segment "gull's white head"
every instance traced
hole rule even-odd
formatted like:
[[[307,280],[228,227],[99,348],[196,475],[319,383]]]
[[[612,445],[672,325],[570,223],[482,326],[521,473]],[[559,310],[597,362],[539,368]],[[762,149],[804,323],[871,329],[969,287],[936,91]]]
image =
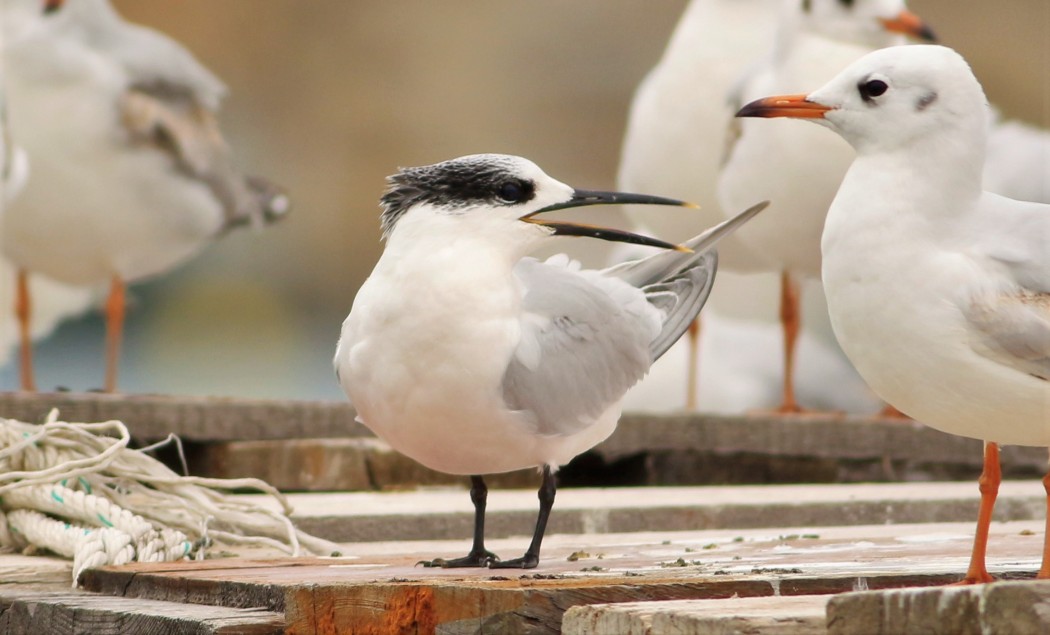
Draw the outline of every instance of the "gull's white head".
[[[622,231],[573,223],[540,220],[537,215],[556,210],[589,205],[630,203],[687,206],[692,204],[666,198],[613,192],[588,191],[575,189],[547,175],[533,162],[517,156],[494,154],[479,154],[466,156],[423,167],[404,168],[388,178],[388,188],[381,198],[383,235],[387,240],[443,237],[450,238],[465,235],[511,247],[526,249],[546,238],[557,235],[582,236],[668,248],[676,248],[669,243]]]
[[[784,22],[787,27],[802,32],[812,33],[834,40],[879,48],[901,43],[901,36],[924,41],[935,41],[934,33],[918,16],[907,9],[904,0],[784,0]]]
[[[789,95],[769,97],[749,103],[736,114],[743,117],[786,117],[806,119],[823,124],[839,133],[860,153],[891,151],[915,146],[932,148],[935,143],[966,144],[973,150],[982,147],[985,142],[988,112],[985,94],[966,61],[953,50],[942,46],[927,45],[888,48],[872,52],[853,63],[823,87],[807,95]]]

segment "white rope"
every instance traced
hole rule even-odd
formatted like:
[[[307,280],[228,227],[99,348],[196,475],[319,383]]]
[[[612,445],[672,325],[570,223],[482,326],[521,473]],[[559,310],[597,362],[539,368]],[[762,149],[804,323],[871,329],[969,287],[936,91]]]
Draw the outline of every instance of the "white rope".
[[[266,545],[297,556],[304,547],[312,553],[327,555],[339,549],[337,544],[298,531],[290,520],[291,507],[282,493],[259,479],[209,479],[179,475],[140,450],[129,449],[130,433],[119,420],[88,424],[57,421],[57,412],[52,410],[43,426],[0,418],[0,548],[34,550],[41,547],[74,560],[74,585],[85,568],[133,561],[158,562],[189,558],[204,559],[206,548],[215,540],[231,545]],[[267,510],[225,493],[234,489],[255,489],[276,498],[283,511]]]
[[[18,509],[7,513],[7,519],[12,533],[17,541],[34,548],[42,547],[57,554],[74,559],[73,578],[75,587],[81,572],[94,567],[131,562],[135,556],[135,549],[127,534],[111,528],[88,528],[51,518],[37,511]]]

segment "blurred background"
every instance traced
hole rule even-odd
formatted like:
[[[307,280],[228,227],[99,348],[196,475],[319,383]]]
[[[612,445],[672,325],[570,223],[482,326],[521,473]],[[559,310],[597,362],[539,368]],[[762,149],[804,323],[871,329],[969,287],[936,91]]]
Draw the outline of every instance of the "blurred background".
[[[113,0],[116,7],[131,21],[155,27],[182,42],[230,87],[220,122],[243,167],[284,185],[295,205],[288,220],[266,231],[233,233],[173,274],[135,286],[119,383],[123,391],[278,398],[344,398],[330,367],[342,320],[380,253],[377,201],[387,176],[401,166],[420,165],[480,151],[526,155],[558,179],[581,187],[613,189],[629,99],[646,72],[656,63],[686,2],[682,1],[611,3],[604,0],[447,2],[349,0]],[[943,42],[968,57],[991,100],[1008,116],[1050,127],[1050,4],[1045,0],[962,2],[955,0],[911,0],[908,5],[934,27]],[[63,324],[38,350],[37,372],[41,388],[91,389],[101,385],[104,326],[95,313]],[[17,372],[10,363],[0,373],[0,389],[17,388]]]

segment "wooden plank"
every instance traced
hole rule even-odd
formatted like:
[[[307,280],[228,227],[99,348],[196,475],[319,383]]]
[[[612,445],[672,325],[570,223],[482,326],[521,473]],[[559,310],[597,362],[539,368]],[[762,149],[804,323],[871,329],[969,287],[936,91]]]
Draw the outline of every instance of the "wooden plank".
[[[62,420],[77,422],[91,422],[115,419],[123,421],[137,438],[151,440],[164,438],[172,432],[186,440],[221,441],[243,439],[282,439],[312,437],[347,437],[371,435],[364,426],[356,422],[353,408],[346,402],[251,400],[238,398],[57,392],[53,393],[0,392],[0,416],[31,422],[42,422],[52,408],[58,408]]]
[[[283,491],[336,491],[401,489],[437,485],[460,485],[466,477],[436,472],[397,452],[379,438],[361,438],[297,439],[261,441],[246,441],[202,444],[187,453],[190,473],[213,478],[232,478],[251,477],[260,478]],[[537,480],[535,468],[486,477],[489,487],[531,487]]]
[[[579,534],[600,532],[617,533],[660,530],[677,531],[706,528],[858,525],[888,523],[950,522],[976,519],[979,497],[975,482],[942,483],[742,486],[723,487],[567,488],[560,491],[548,526],[551,533]],[[375,493],[293,494],[289,499],[295,510],[293,520],[305,531],[336,542],[352,542],[468,538],[473,528],[473,512],[467,491],[459,489]],[[538,506],[534,490],[490,490],[485,529],[489,537],[528,535],[532,530]],[[1045,513],[1045,495],[1039,482],[1005,481],[1000,489],[995,518],[1002,520],[1041,519]],[[276,509],[273,501],[257,495],[245,499]]]
[[[72,582],[72,562],[65,559],[42,555],[29,556],[18,554],[0,554],[0,586],[13,585],[57,585],[62,588],[68,588]]]
[[[612,633],[623,635],[708,635],[732,633],[746,633],[768,635],[822,635],[827,632],[825,614],[829,596],[804,596],[774,596],[754,598],[732,598],[721,600],[690,600],[581,605],[570,608],[565,613],[561,626],[563,635],[602,635]]]
[[[46,633],[50,635],[81,635],[85,633],[96,635],[120,635],[131,633],[146,635],[214,635],[223,634],[266,635],[282,633],[284,629],[284,617],[277,613],[256,609],[231,609],[223,607],[190,605],[158,601],[94,595],[72,591],[61,593],[46,593],[0,588],[0,633]]]
[[[683,464],[704,465],[696,456],[748,457],[759,456],[816,461],[811,467],[826,481],[840,477],[857,461],[881,467],[885,479],[930,464],[950,466],[968,476],[979,472],[981,461],[980,442],[939,432],[915,422],[883,421],[859,417],[779,417],[751,414],[736,416],[693,414],[667,415],[625,414],[616,433],[594,450],[593,456],[608,462],[648,452],[679,463],[675,469],[684,469]],[[236,398],[58,392],[54,393],[0,393],[0,416],[34,422],[42,420],[52,408],[58,408],[63,419],[71,421],[101,421],[115,418],[125,422],[137,438],[153,440],[175,433],[188,441],[210,442],[320,438],[353,438],[372,435],[364,426],[354,421],[354,409],[346,402],[254,400]],[[1045,466],[1045,452],[1038,448],[1005,447],[1002,456],[1005,474],[1041,474]],[[763,470],[749,470],[765,480],[778,466],[772,463]],[[658,469],[651,478],[661,478]],[[941,477],[950,474],[941,468]]]
[[[805,533],[813,528],[633,534],[550,535],[540,567],[534,570],[436,570],[413,566],[421,559],[462,555],[468,541],[436,543],[381,543],[345,545],[357,557],[259,560],[226,559],[201,563],[135,564],[94,570],[84,577],[85,586],[101,592],[149,598],[179,586],[207,602],[226,602],[215,583],[244,588],[238,597],[282,594],[289,633],[430,632],[440,626],[442,633],[493,632],[551,633],[560,628],[563,613],[574,605],[636,601],[837,594],[854,590],[939,585],[960,579],[967,565],[972,534],[972,523],[821,528],[819,537]],[[993,573],[1004,578],[1032,577],[1040,562],[1042,521],[993,524],[989,560]],[[491,540],[488,546],[499,554],[516,555],[528,539]],[[127,573],[132,573],[135,584],[127,585]]]
[[[1000,582],[996,584],[926,589],[904,589],[846,594],[830,599],[827,611],[828,635],[843,635],[859,633],[887,634],[926,633],[951,633],[955,635],[980,635],[987,633],[1037,634],[1050,632],[1050,580],[1019,582]]]
[[[963,466],[980,470],[983,458],[981,441],[944,433],[914,421],[883,420],[861,417],[833,417],[808,415],[780,416],[745,415],[739,416],[682,414],[661,416],[625,413],[615,434],[593,450],[605,460],[614,460],[646,450],[651,452],[697,450],[724,455],[750,454],[783,457],[805,457],[857,461],[892,461]],[[1046,448],[1005,446],[1002,455],[1004,469],[1022,470],[1039,476],[1045,472]]]

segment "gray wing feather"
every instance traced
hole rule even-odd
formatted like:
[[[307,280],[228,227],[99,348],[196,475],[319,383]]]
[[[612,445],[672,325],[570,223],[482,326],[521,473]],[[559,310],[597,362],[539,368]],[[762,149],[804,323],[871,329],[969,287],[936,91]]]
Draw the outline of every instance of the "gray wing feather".
[[[525,288],[521,340],[504,376],[502,387],[504,399],[509,408],[523,412],[539,434],[568,435],[585,428],[646,374],[654,360],[664,353],[685,331],[704,305],[713,285],[717,262],[714,245],[769,204],[761,203],[686,242],[692,252],[663,252],[601,271],[573,271],[565,267],[525,258],[516,267],[514,272]]]
[[[703,258],[706,253],[715,246],[718,241],[727,236],[768,206],[769,201],[764,201],[709,229],[684,243],[692,252],[664,251],[642,259],[619,264],[602,271],[605,275],[623,280],[629,284],[640,288],[666,280],[688,269]]]
[[[106,0],[79,0],[67,6],[87,43],[119,63],[128,75],[127,88],[120,102],[121,120],[134,142],[154,145],[169,155],[180,172],[207,185],[224,209],[226,220],[223,229],[248,224],[258,225],[283,218],[289,206],[287,197],[280,189],[261,178],[244,176],[236,166],[219,129],[216,114],[226,90],[222,82],[179,43],[160,32],[124,21]]]
[[[128,74],[131,85],[152,90],[187,94],[209,110],[216,111],[226,91],[224,84],[177,41],[156,30],[127,22],[116,11],[107,0],[78,0],[70,3],[63,9],[76,23],[87,44],[105,53],[120,63]]]
[[[660,333],[651,344],[652,357],[654,361],[664,354],[685,332],[704,306],[712,288],[717,268],[717,253],[714,248],[718,241],[730,234],[769,205],[768,201],[755,205],[684,243],[693,253],[665,251],[643,259],[618,265],[604,271],[606,275],[618,278],[643,289],[648,297],[671,292],[677,300],[669,309],[667,300],[661,296],[660,305],[650,300],[664,314],[663,325]]]
[[[649,346],[659,326],[659,315],[648,304],[640,292],[614,280],[600,281],[600,272],[576,272],[554,264],[542,263],[527,257],[516,266],[515,274],[525,287],[521,342],[504,375],[502,389],[506,406],[524,413],[539,434],[568,435],[586,428],[646,373],[651,365]]]
[[[1022,372],[1046,380],[1050,380],[1050,294],[1025,294],[1001,297],[988,300],[974,300],[966,314],[969,324],[974,327],[972,346],[981,355]]]
[[[643,290],[650,303],[664,314],[663,326],[659,335],[649,344],[653,361],[659,359],[685,332],[694,321],[709,297],[714,282],[718,259],[716,251],[710,250],[690,268],[667,281],[646,286]],[[674,299],[673,305],[665,299],[670,294]]]

